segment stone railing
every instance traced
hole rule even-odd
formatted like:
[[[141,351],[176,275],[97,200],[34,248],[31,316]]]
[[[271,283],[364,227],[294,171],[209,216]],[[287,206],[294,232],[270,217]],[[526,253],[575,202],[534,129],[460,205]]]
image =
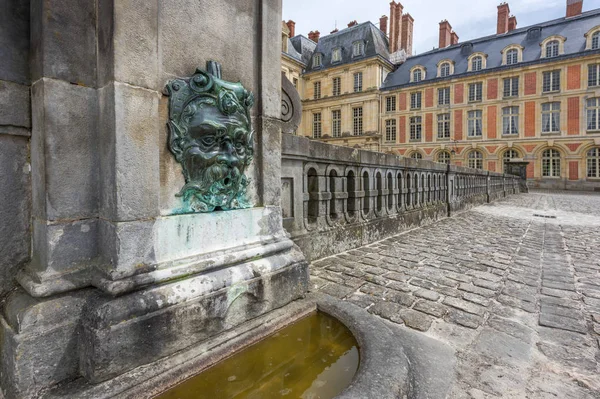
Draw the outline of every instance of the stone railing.
[[[330,145],[295,136],[284,134],[282,142],[282,202],[284,226],[309,260],[317,259],[364,245],[421,225],[427,224],[479,204],[490,202],[520,192],[519,177],[456,166]]]

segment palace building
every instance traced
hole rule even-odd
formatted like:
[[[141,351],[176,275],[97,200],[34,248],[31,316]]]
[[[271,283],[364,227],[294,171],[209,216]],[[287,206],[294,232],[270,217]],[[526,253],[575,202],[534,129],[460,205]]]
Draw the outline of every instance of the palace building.
[[[517,18],[511,14],[508,3],[498,5],[496,34],[460,43],[448,20],[439,25],[439,48],[411,57],[410,44],[403,47],[403,24],[410,25],[410,41],[412,41],[412,16],[402,14],[401,6],[393,2],[391,6],[396,23],[387,30],[387,17],[382,17],[379,28],[368,22],[320,38],[313,35],[314,50],[299,75],[300,91],[303,102],[303,121],[298,134],[340,145],[364,148],[416,158],[501,172],[509,159],[523,159],[529,163],[527,173],[532,186],[553,188],[600,189],[600,9],[582,12],[583,0],[567,0],[566,17],[522,28],[517,28]]]

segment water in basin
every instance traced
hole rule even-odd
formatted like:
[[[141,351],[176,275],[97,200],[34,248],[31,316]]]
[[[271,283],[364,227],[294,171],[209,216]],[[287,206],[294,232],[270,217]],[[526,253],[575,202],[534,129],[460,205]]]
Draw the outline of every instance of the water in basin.
[[[247,398],[258,399],[281,398],[326,399],[335,397],[349,385],[358,369],[359,361],[358,345],[353,335],[341,322],[321,312],[317,312],[306,317],[210,368],[198,375],[189,379],[157,397],[161,399],[198,399],[203,398],[214,399]]]

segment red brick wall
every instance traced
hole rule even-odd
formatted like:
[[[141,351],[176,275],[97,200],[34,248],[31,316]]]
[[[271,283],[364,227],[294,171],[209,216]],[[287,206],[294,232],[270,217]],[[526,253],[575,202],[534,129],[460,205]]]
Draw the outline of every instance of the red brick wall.
[[[532,154],[534,150],[537,146],[536,144],[530,144],[528,145],[523,145],[523,146],[525,150],[528,154]]]
[[[433,88],[427,88],[425,91],[425,107],[433,107]]]
[[[495,153],[498,148],[498,146],[485,146],[485,147],[488,152],[488,153],[493,154]]]
[[[433,114],[431,113],[427,113],[426,116],[425,121],[426,119],[425,126],[425,136],[426,142],[432,142],[433,140]]]
[[[407,108],[407,93],[400,93],[399,96],[399,110],[402,111],[406,110]]]
[[[487,135],[488,139],[493,139],[497,138],[497,107],[495,106],[488,106],[487,111]]]
[[[461,110],[455,110],[454,115],[454,139],[458,141],[462,140],[463,136],[463,111]]]
[[[462,161],[456,161],[455,164],[457,166],[462,166]]]
[[[525,137],[534,137],[536,132],[536,106],[535,102],[531,101],[525,103]]]
[[[434,149],[432,148],[424,148],[424,152],[428,155],[430,155]]]
[[[457,104],[462,104],[464,100],[464,86],[461,82],[461,84],[456,84],[454,88],[454,103]]]
[[[537,81],[536,76],[537,78],[536,72],[529,72],[531,73],[526,73],[524,76],[525,83],[524,94],[527,95],[532,95],[536,94],[536,92],[537,86],[536,88]]]
[[[574,65],[568,66],[567,73],[567,90],[575,90],[581,88],[581,65]]]
[[[579,117],[580,112],[579,107],[579,97],[572,97],[568,98],[567,105],[568,124],[567,133],[569,135],[579,135],[580,122]]]
[[[490,100],[497,99],[498,93],[498,79],[496,78],[489,78],[487,82],[487,99]]]
[[[571,152],[576,152],[578,148],[583,144],[581,143],[570,143],[565,145],[570,149]]]
[[[496,172],[496,162],[494,161],[488,161],[488,170],[492,172]]]
[[[569,161],[569,180],[577,180],[579,179],[578,174],[578,161]]]
[[[406,137],[406,116],[400,116],[399,121],[399,135],[400,143],[405,143],[407,142]]]
[[[530,162],[527,166],[526,170],[527,178],[534,178],[534,166],[533,162]]]

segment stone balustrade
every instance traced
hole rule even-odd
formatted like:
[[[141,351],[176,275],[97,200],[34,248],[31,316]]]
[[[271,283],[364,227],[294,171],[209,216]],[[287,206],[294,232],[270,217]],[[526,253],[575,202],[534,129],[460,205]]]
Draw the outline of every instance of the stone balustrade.
[[[471,207],[499,199],[520,192],[519,177],[392,155],[329,145],[302,137],[284,134],[282,140],[282,208],[285,227],[302,250],[308,259],[317,259],[364,245],[421,225],[435,221]]]

